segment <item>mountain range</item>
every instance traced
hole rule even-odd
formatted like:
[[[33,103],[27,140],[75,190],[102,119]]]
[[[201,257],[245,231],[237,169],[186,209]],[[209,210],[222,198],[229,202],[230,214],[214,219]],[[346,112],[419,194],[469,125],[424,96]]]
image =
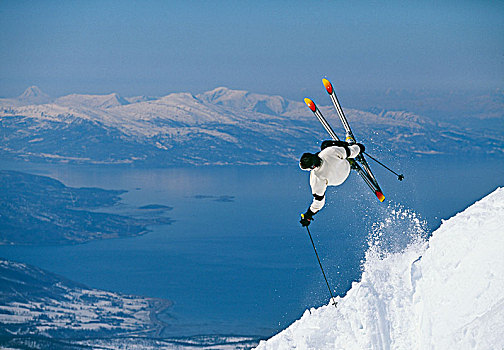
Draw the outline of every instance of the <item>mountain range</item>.
[[[16,99],[0,99],[0,117],[1,133],[0,158],[5,159],[93,164],[132,164],[142,166],[207,165],[244,164],[254,165],[281,164],[295,164],[300,154],[306,151],[316,151],[320,141],[328,137],[304,103],[275,96],[254,93],[221,87],[196,95],[189,93],[174,93],[158,98],[142,96],[125,98],[115,93],[104,95],[73,94],[53,99],[33,85]],[[450,154],[465,152],[479,156],[504,154],[504,132],[498,128],[479,129],[477,122],[471,129],[404,111],[396,111],[374,108],[366,111],[351,109],[344,110],[358,140],[366,144],[368,151],[379,156]],[[332,107],[320,105],[320,109],[338,134],[343,137],[343,129]]]

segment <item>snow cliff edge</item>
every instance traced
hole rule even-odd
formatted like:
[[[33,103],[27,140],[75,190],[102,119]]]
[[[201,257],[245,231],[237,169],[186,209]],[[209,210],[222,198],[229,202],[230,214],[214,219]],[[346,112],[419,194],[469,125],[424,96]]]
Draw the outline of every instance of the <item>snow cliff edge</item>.
[[[399,253],[382,254],[372,244],[367,254],[361,281],[354,284],[345,297],[339,298],[337,310],[331,304],[315,309],[307,310],[301,318],[286,329],[267,341],[262,341],[256,349],[272,349],[504,349],[504,227],[504,188],[498,188],[492,193],[442,224],[432,235],[429,241],[418,240]]]

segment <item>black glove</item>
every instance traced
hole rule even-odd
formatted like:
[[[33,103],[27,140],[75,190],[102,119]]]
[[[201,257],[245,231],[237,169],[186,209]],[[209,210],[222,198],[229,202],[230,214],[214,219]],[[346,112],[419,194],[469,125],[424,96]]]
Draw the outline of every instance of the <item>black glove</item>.
[[[301,218],[300,222],[303,227],[308,227],[313,219],[313,215],[316,213],[313,213],[309,208],[306,213],[302,214],[301,213]]]
[[[360,148],[360,152],[359,153],[361,154],[365,152],[365,147],[364,145],[360,143],[356,143],[356,145]]]

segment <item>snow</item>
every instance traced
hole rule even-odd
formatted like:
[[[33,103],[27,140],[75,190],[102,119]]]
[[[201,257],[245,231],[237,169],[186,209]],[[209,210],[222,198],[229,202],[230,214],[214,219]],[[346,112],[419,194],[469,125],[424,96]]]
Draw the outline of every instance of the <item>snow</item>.
[[[262,341],[257,348],[261,350],[272,349],[504,349],[504,343],[504,217],[504,188],[498,188],[492,193],[455,216],[443,222],[427,242],[422,223],[411,212],[393,209],[388,217],[374,227],[369,238],[369,246],[363,266],[362,281],[354,283],[345,297],[337,298],[338,308],[330,304],[316,309],[307,310],[300,319],[283,331],[266,341]],[[399,238],[394,228],[399,221],[399,227],[409,220],[411,224],[406,238],[395,245]]]
[[[234,148],[247,158],[246,164],[277,163],[285,164],[297,159],[300,150],[306,142],[313,142],[313,137],[320,139],[326,136],[320,127],[313,128],[313,116],[304,103],[279,97],[220,87],[200,94],[174,93],[158,98],[142,96],[126,99],[115,93],[104,95],[73,94],[53,99],[43,95],[40,89],[29,88],[22,98],[0,99],[0,121],[5,122],[7,135],[6,144],[1,150],[10,157],[57,162],[102,164],[167,162],[179,162],[182,158],[186,164],[217,164],[213,154]],[[487,142],[481,145],[479,133],[466,130],[453,125],[443,124],[408,112],[379,110],[365,111],[345,109],[350,123],[359,130],[368,130],[367,136],[360,135],[369,141],[378,136],[382,148],[413,152],[420,155],[468,152],[480,152],[499,156],[504,149],[502,138],[490,129],[485,131]],[[189,157],[176,147],[200,144],[205,149],[209,144],[215,146],[210,155],[204,152]],[[333,105],[319,105],[319,109],[328,119],[339,123]],[[101,142],[120,150],[113,150],[107,154],[95,151]],[[89,128],[99,131],[103,137],[89,137]],[[73,151],[62,152],[61,143],[70,146]],[[125,144],[138,151],[130,154]],[[78,158],[69,157],[70,153],[80,153]],[[270,156],[269,160],[264,160],[265,149]],[[81,138],[81,148],[73,140]],[[227,163],[240,163],[236,157]],[[140,153],[149,148],[148,156]],[[445,135],[455,135],[455,140]],[[459,135],[465,135],[462,142]],[[291,145],[285,150],[285,144]]]
[[[45,103],[29,103],[30,99],[0,99],[0,118],[12,116],[25,116],[36,119],[40,124],[35,127],[45,129],[47,126],[46,122],[63,122],[69,124],[78,118],[102,123],[106,126],[116,128],[131,136],[140,137],[152,137],[158,135],[165,135],[171,138],[180,138],[192,133],[204,133],[228,142],[239,143],[237,138],[222,132],[217,133],[214,126],[219,125],[233,126],[241,125],[267,135],[277,132],[276,122],[285,124],[285,119],[279,116],[285,116],[290,120],[312,120],[303,102],[290,101],[278,96],[271,96],[224,88],[219,88],[197,95],[186,93],[173,93],[157,99],[145,98],[136,98],[129,101],[114,93],[106,95],[93,95],[71,94],[53,100],[45,99]],[[386,123],[388,119],[381,118],[371,113],[350,110],[349,118],[364,122],[365,126]],[[395,125],[411,125],[398,117],[390,121]],[[334,112],[331,106],[319,107],[328,115]],[[28,89],[25,96],[34,96],[33,89]]]
[[[130,103],[127,100],[123,98],[116,93],[105,95],[91,95],[73,94],[62,97],[56,99],[55,103],[62,106],[81,106],[90,108],[94,108],[105,109],[117,106],[126,105]]]
[[[128,295],[123,295],[111,292],[89,289],[71,288],[73,289],[63,288],[67,292],[61,297],[57,294],[49,294],[42,297],[38,300],[27,300],[22,302],[5,300],[4,305],[0,305],[0,325],[19,325],[20,329],[32,334],[49,331],[101,330],[114,330],[119,332],[132,331],[144,331],[148,332],[157,327],[153,318],[154,306],[150,304],[154,300]],[[22,269],[26,266],[0,260],[0,264],[6,265],[8,269],[16,271]],[[52,285],[44,289],[54,289]],[[19,298],[23,298],[21,292]]]
[[[29,86],[18,98],[18,103],[25,104],[40,104],[47,103],[51,100],[50,96],[41,91],[37,86]]]

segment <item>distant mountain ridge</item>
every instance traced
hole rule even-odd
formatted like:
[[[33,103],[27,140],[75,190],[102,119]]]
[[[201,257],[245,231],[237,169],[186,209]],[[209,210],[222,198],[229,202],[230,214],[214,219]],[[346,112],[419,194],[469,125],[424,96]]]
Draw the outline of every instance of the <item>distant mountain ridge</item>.
[[[47,95],[32,86],[19,99],[0,99],[0,124],[2,128],[0,157],[7,159],[94,164],[131,164],[148,166],[251,164],[294,164],[302,152],[309,150],[315,151],[319,142],[328,137],[304,103],[283,98],[222,87],[196,95],[188,93],[174,93],[156,99],[147,97],[124,98],[115,93],[104,95],[90,95],[74,94],[47,101]],[[479,155],[503,154],[504,136],[500,130],[484,130],[485,138],[481,137],[482,132],[436,121],[410,112],[379,110],[362,111],[344,108],[357,138],[366,143],[369,150],[379,154],[383,152],[390,156],[412,154],[455,154],[463,152]],[[321,110],[339,135],[345,135],[332,107],[320,105]]]
[[[18,103],[23,104],[40,104],[47,103],[51,101],[51,97],[43,92],[36,86],[29,86],[17,99]]]
[[[80,106],[92,108],[104,109],[117,106],[125,105],[129,104],[129,102],[116,93],[105,95],[90,95],[74,94],[61,97],[55,100],[54,103],[58,105],[65,106]]]

